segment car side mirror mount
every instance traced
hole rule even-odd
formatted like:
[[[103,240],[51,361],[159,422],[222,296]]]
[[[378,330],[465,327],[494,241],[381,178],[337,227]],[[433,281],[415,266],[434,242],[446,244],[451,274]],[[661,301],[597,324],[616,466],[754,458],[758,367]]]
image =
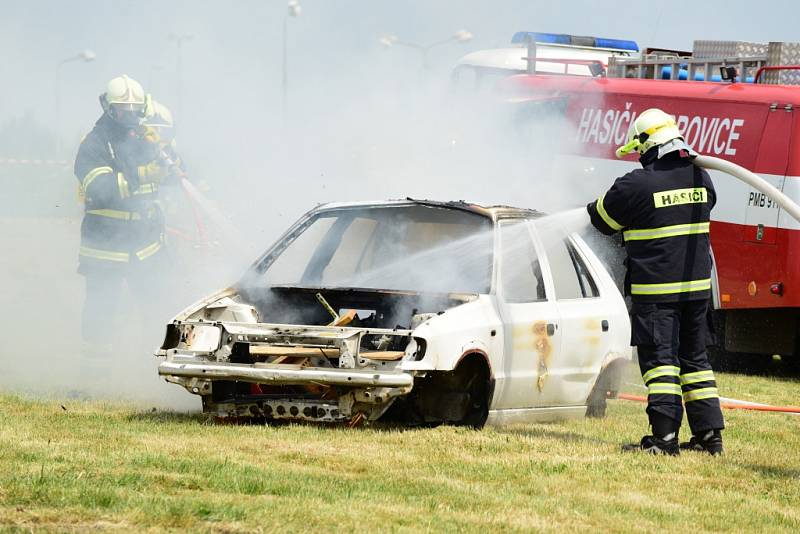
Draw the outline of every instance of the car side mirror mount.
[[[602,63],[598,61],[599,62],[592,62],[588,64],[590,72],[593,77],[605,77],[606,70]]]

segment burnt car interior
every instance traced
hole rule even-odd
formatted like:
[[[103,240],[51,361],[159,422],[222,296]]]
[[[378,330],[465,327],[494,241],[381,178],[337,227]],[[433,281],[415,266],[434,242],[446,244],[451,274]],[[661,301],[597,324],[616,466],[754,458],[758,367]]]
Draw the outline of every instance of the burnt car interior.
[[[332,313],[316,295],[321,292],[336,315],[351,310],[360,310],[348,325],[378,328],[411,328],[418,313],[438,313],[469,300],[469,296],[489,292],[492,264],[492,226],[489,218],[468,211],[421,205],[405,205],[325,212],[302,224],[279,247],[261,258],[237,288],[244,300],[256,307],[263,322],[286,324],[322,325],[331,323]]]

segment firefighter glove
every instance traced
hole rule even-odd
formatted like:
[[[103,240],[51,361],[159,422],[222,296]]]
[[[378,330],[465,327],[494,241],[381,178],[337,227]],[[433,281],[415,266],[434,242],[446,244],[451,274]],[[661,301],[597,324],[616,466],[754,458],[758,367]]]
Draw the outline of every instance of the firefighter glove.
[[[153,143],[159,143],[161,140],[158,130],[154,127],[149,125],[145,125],[144,130],[142,136],[146,141]]]
[[[151,161],[150,163],[138,167],[138,175],[141,182],[146,183],[158,183],[165,179],[170,173],[170,169],[168,166],[164,165],[158,161]]]

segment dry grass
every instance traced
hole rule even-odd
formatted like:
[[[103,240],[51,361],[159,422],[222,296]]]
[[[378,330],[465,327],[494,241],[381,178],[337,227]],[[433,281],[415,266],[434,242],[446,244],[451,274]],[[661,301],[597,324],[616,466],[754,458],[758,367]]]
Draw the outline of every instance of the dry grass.
[[[668,531],[799,531],[800,522],[800,417],[756,412],[727,412],[727,456],[717,459],[689,452],[676,459],[620,453],[619,443],[638,438],[646,428],[642,405],[621,401],[611,403],[608,418],[477,431],[449,427],[410,430],[369,428],[355,430],[299,425],[269,427],[212,425],[197,416],[145,411],[140,407],[94,402],[34,401],[7,395],[0,398],[0,529],[87,530],[297,531],[306,530],[472,531],[589,530],[637,532]],[[774,404],[796,404],[800,383],[787,379],[720,375],[722,394]]]

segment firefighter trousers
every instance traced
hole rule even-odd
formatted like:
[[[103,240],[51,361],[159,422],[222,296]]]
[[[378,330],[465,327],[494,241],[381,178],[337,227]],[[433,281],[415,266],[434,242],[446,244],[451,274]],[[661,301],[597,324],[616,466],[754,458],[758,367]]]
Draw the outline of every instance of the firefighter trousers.
[[[124,328],[118,323],[121,314],[121,304],[128,302],[134,304],[139,321],[136,326],[145,330],[140,335],[155,339],[160,335],[168,317],[167,306],[160,306],[169,300],[165,294],[169,272],[169,262],[163,249],[154,257],[134,265],[126,265],[124,269],[97,267],[83,270],[86,284],[86,289],[82,317],[82,337],[85,342],[95,345],[112,345],[121,339],[121,334],[130,330],[130,325]],[[124,297],[124,288],[126,284],[130,295],[128,301]]]
[[[647,413],[655,434],[665,435],[672,431],[678,432],[683,416],[684,406],[692,434],[696,435],[709,430],[722,430],[724,426],[714,374],[709,363],[706,348],[710,340],[707,300],[694,300],[676,303],[633,303],[631,310],[632,344],[637,347],[639,363],[644,382],[648,389],[648,400]]]

